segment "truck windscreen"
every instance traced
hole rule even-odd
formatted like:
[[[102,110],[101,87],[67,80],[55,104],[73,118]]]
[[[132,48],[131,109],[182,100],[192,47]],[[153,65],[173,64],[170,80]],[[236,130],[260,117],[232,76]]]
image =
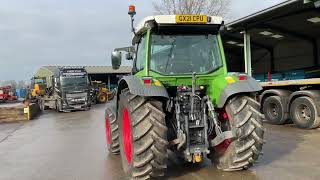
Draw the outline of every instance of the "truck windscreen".
[[[79,70],[66,70],[62,72],[61,81],[61,85],[63,89],[74,89],[83,90],[88,88],[88,80],[87,73],[83,71]]]

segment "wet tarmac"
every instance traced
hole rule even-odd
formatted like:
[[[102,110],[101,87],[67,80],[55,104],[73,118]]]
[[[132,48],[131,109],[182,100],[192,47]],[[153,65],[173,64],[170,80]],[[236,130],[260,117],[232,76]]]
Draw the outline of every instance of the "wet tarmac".
[[[59,113],[48,111],[37,119],[29,122],[10,124],[0,124],[0,180],[127,180],[122,171],[122,167],[118,156],[108,155],[105,145],[104,120],[103,121],[104,108],[102,104],[87,112]],[[170,155],[168,170],[166,177],[160,179],[181,180],[187,179],[202,180],[260,180],[295,179],[299,180],[304,179],[320,179],[320,130],[314,130],[310,131],[298,129],[289,125],[285,126],[276,126],[266,125],[267,129],[266,137],[267,143],[264,147],[264,156],[260,159],[259,163],[249,170],[237,172],[223,172],[216,169],[210,162],[206,161],[200,166],[193,166],[179,163],[174,156]]]

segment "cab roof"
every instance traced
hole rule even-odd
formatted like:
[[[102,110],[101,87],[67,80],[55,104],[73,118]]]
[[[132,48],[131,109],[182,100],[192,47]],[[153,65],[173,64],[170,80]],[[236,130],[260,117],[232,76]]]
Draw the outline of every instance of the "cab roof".
[[[154,16],[149,16],[145,18],[136,26],[135,31],[136,36],[133,38],[136,39],[140,37],[138,36],[145,32],[149,27],[150,29],[150,22],[152,22],[159,26],[164,25],[173,25],[178,24],[176,21],[176,16],[178,15],[158,15]],[[214,16],[206,16],[210,18],[210,21],[205,24],[201,24],[204,25],[222,25],[223,23],[223,19],[222,17]],[[187,24],[190,25],[199,25],[197,24]]]

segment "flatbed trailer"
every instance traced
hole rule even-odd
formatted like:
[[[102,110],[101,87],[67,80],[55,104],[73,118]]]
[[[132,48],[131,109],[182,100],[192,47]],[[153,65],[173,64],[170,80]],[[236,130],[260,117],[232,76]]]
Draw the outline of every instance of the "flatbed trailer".
[[[293,121],[299,128],[308,129],[318,128],[320,125],[320,78],[312,78],[310,79],[284,80],[265,82],[260,83],[263,89],[260,93],[259,99],[262,106],[261,111],[265,114],[266,118],[270,123],[279,125],[287,123]]]
[[[295,86],[301,86],[316,85],[320,85],[320,78],[310,78],[312,79],[308,79],[290,80],[275,81],[265,82],[261,82],[260,85],[265,88],[274,87],[278,87]]]

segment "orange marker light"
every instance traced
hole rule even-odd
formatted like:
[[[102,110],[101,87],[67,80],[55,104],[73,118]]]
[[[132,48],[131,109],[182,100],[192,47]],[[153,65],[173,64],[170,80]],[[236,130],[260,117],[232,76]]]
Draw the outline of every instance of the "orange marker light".
[[[128,14],[133,16],[134,15],[136,14],[136,10],[134,5],[130,5],[129,7],[129,11]]]

